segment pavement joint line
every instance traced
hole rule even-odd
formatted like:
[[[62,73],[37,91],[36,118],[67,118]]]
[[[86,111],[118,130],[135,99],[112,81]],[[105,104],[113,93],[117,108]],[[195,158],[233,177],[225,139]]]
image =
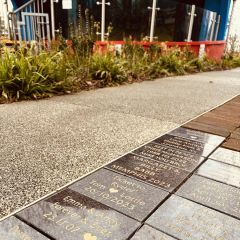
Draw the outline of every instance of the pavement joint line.
[[[155,137],[147,142],[146,142],[139,146],[120,156],[97,168],[72,181],[59,188],[52,192],[48,194],[47,194],[40,198],[34,201],[29,204],[24,206],[4,217],[0,219],[0,222],[12,216],[29,207],[41,201],[42,200],[47,198],[57,193],[71,185],[75,183],[97,171],[103,168],[109,164],[126,155],[131,153],[141,147],[168,133],[195,119],[206,113],[211,111],[216,108],[219,107],[233,99],[240,95],[238,94],[235,95],[222,103],[210,109],[187,121],[170,130],[165,131],[164,133],[157,137]]]

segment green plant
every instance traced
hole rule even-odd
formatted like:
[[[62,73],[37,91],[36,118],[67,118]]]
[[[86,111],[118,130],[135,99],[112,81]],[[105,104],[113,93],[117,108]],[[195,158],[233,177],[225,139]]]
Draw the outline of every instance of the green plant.
[[[120,84],[127,80],[127,76],[124,67],[125,62],[121,59],[116,57],[111,54],[106,54],[102,55],[98,54],[95,54],[91,57],[90,74],[93,80],[97,80],[101,81],[102,85],[109,85]]]
[[[17,52],[11,52],[5,48],[1,55],[0,62],[0,93],[2,97],[10,101],[15,100],[33,98],[37,98],[51,95],[60,92],[64,92],[70,90],[70,85],[68,78],[69,75],[66,60],[61,52],[56,53],[52,53],[42,52],[37,56],[31,55],[29,51],[22,49]]]

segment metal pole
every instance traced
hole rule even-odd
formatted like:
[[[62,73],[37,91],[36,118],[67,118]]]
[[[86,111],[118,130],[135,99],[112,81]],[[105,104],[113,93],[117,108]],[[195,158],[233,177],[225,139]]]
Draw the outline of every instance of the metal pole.
[[[52,35],[52,39],[55,40],[55,19],[54,4],[54,0],[52,0],[50,1],[51,5],[51,21]]]
[[[102,2],[96,2],[97,5],[102,5],[101,18],[101,41],[104,41],[105,39],[105,26],[106,10],[106,5],[109,5],[110,7],[110,2],[106,2],[106,0],[102,0]]]
[[[191,42],[192,33],[194,21],[195,16],[196,16],[195,12],[196,6],[194,5],[192,5],[191,13],[189,13],[190,15],[190,17],[189,29],[188,33],[187,42]]]
[[[217,41],[218,35],[220,24],[221,19],[221,15],[218,15],[217,25],[215,35],[214,40]]]
[[[105,12],[106,8],[106,1],[104,0],[102,0],[102,9],[101,24],[101,41],[104,41],[105,39],[105,18],[106,10]]]
[[[156,16],[156,8],[157,0],[153,0],[152,11],[151,21],[150,34],[150,42],[153,42],[154,35],[154,31]]]
[[[213,39],[214,32],[215,28],[216,18],[217,13],[214,12],[213,15],[213,17],[211,21],[212,21],[212,23],[210,35],[209,40],[212,41]]]

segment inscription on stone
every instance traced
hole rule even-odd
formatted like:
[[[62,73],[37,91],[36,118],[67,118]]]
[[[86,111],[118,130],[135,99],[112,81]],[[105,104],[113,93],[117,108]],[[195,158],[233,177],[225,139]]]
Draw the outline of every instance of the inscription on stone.
[[[240,167],[240,152],[230,150],[230,149],[223,148],[219,148],[208,158],[219,161],[232,165],[239,167]]]
[[[198,169],[197,174],[203,176],[222,182],[228,184],[238,187],[240,187],[240,168],[212,160],[209,159]]]
[[[145,182],[156,186],[164,189],[168,191],[172,191],[184,181],[190,173],[184,170],[167,165],[163,163],[131,154],[129,154],[113,162],[106,166],[107,168],[129,176],[139,179]]]
[[[69,189],[63,191],[24,210],[18,214],[18,216],[37,228],[40,229],[56,240],[113,240],[126,239],[139,227],[140,223],[117,212],[104,205],[97,202],[76,192]]]
[[[0,240],[50,240],[44,236],[26,224],[14,217],[10,217],[5,220],[0,222]]]
[[[147,225],[145,225],[130,239],[133,240],[176,240],[176,239],[169,236]]]
[[[211,145],[216,146],[220,145],[224,140],[226,138],[219,136],[215,135],[189,129],[181,127],[178,128],[174,130],[169,133],[171,135],[177,136],[204,143],[207,143]]]
[[[171,166],[180,168],[191,172],[192,171],[201,164],[200,163],[205,159],[199,155],[194,154],[190,153],[180,150],[172,148],[152,142],[140,148],[135,150],[134,153],[140,156],[150,158],[154,160],[159,161]]]
[[[194,201],[223,212],[236,217],[240,219],[240,189],[221,183],[202,177],[194,175],[190,178],[177,192],[176,194],[183,197]]]
[[[190,153],[191,153],[206,157],[207,156],[216,148],[214,145],[212,145],[205,143],[199,142],[192,140],[184,138],[167,134],[153,141],[161,145],[167,146],[173,148],[186,151]]]
[[[144,183],[111,171],[104,169],[100,169],[100,170],[92,174],[69,187],[71,189],[117,210],[127,215],[140,221],[143,221],[166,197],[168,193],[158,188],[149,185]]]
[[[173,195],[173,196],[164,203],[147,221],[148,224],[178,239],[183,240],[240,240],[240,221],[231,217],[211,209],[190,201]]]

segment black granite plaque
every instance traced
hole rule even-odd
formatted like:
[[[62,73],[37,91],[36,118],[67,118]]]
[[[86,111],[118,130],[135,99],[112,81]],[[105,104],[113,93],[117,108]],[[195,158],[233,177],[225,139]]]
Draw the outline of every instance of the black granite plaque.
[[[21,221],[14,217],[10,217],[5,220],[0,222],[0,240],[49,240],[49,239],[29,226]]]
[[[240,219],[240,189],[219,182],[195,175],[193,176],[178,190],[176,194],[183,197],[194,201],[210,207],[228,214],[236,217]]]
[[[223,137],[219,136],[203,132],[193,130],[181,127],[178,128],[174,130],[169,133],[171,135],[177,136],[204,143],[207,143],[216,147],[217,146],[218,146],[226,139]]]
[[[149,185],[144,183],[111,171],[104,169],[98,171],[79,181],[73,185],[69,187],[71,189],[89,197],[104,204],[117,210],[127,215],[140,221],[143,221],[166,197],[168,193],[158,188]]]
[[[172,148],[152,142],[153,143],[146,144],[146,145],[135,150],[134,153],[140,156],[150,158],[154,160],[159,161],[171,166],[180,168],[191,172],[192,171],[201,164],[200,163],[205,159],[199,155],[194,154],[190,153],[180,150]]]
[[[219,181],[224,183],[229,184],[233,186],[240,187],[240,168],[226,164],[212,160],[209,159],[198,169],[197,174],[203,176]]]
[[[153,141],[157,143],[166,146],[180,150],[183,150],[188,152],[191,153],[206,157],[207,156],[216,148],[214,145],[212,145],[205,143],[199,142],[192,140],[184,138],[177,136],[167,134]]]
[[[167,165],[161,162],[156,161],[131,154],[129,154],[113,162],[106,166],[107,168],[129,176],[139,179],[145,182],[156,186],[164,189],[168,191],[172,191],[182,183],[187,177],[190,173],[184,170]]]
[[[173,196],[164,203],[147,221],[148,224],[178,239],[183,240],[240,240],[240,221],[231,217],[211,209],[190,201],[173,195]]]
[[[225,163],[239,167],[240,167],[240,152],[230,150],[230,149],[223,148],[219,148],[208,158],[210,158],[214,160],[220,161]]]
[[[63,191],[24,210],[18,214],[18,216],[37,228],[40,229],[56,240],[115,240],[126,239],[139,227],[140,223],[117,212],[104,205],[97,202],[76,192],[69,189]]]
[[[145,225],[130,239],[133,240],[176,240],[176,239],[169,236],[147,225]]]

